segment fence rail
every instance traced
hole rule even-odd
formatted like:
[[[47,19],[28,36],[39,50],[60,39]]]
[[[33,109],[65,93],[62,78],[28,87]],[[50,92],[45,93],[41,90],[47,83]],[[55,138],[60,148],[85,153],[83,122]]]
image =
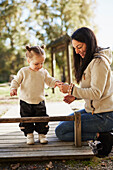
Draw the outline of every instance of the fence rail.
[[[30,117],[14,118],[0,118],[0,123],[20,123],[18,122],[24,123],[39,122],[43,122],[58,121],[74,121],[74,138],[75,146],[81,146],[81,113],[79,112],[74,112],[76,113],[72,116],[65,116],[49,117]]]
[[[29,117],[15,118],[0,118],[0,123],[19,123],[17,122],[26,123],[38,122],[42,122],[57,121],[74,121],[75,119],[75,117],[73,116],[58,116],[56,117]]]

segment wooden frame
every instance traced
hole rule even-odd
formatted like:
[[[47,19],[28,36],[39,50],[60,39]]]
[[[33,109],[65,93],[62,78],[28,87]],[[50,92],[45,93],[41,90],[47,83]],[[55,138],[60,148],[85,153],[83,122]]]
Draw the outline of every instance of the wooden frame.
[[[67,82],[70,84],[72,81],[72,73],[71,62],[70,47],[71,39],[69,35],[67,34],[64,35],[53,41],[49,44],[48,43],[47,48],[50,48],[51,50],[51,64],[52,76],[53,78],[55,73],[54,66],[54,62],[56,53],[60,52],[64,52],[65,50],[66,54],[67,70],[68,73],[67,78]],[[52,90],[54,94],[54,87]]]
[[[0,118],[0,123],[19,123],[19,122],[23,123],[38,122],[42,122],[57,121],[74,121],[74,130],[75,128],[74,133],[75,139],[74,143],[76,147],[80,147],[81,145],[81,114],[80,112],[76,112],[75,111],[74,116],[65,116],[49,117],[30,117],[14,118]]]

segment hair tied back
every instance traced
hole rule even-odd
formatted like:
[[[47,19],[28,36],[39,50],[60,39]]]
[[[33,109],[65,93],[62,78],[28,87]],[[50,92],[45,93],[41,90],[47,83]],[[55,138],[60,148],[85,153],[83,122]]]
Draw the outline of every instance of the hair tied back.
[[[41,47],[43,49],[45,49],[45,45],[43,43]]]
[[[31,49],[29,46],[26,46],[26,48],[30,53]]]

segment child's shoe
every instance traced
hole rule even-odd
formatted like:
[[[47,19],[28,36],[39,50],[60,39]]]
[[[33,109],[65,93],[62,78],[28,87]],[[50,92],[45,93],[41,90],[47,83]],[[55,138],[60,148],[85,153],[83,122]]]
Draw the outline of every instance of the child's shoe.
[[[34,143],[34,137],[33,133],[29,133],[28,135],[27,133],[27,144],[29,145],[33,145]]]
[[[41,144],[45,144],[49,142],[48,141],[46,137],[47,136],[43,134],[39,134],[39,140]]]

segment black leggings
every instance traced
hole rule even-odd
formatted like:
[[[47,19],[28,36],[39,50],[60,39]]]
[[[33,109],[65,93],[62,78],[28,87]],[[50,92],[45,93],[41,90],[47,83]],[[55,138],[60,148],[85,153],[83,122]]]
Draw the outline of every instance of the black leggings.
[[[44,116],[48,117],[48,114],[47,116],[46,111],[45,102],[43,101],[38,104],[29,104],[21,100],[20,101],[20,113],[21,117],[40,117]],[[33,123],[20,123],[19,126],[21,130],[22,131],[23,131],[25,136],[27,136],[28,133],[33,133],[34,129],[37,133],[41,134],[45,134],[46,135],[49,129],[48,122],[35,122]]]

